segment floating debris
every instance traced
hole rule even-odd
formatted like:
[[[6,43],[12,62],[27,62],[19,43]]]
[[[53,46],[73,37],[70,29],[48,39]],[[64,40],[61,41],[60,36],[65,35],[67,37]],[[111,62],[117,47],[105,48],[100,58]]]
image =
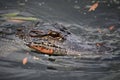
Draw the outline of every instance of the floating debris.
[[[9,22],[20,23],[26,22],[27,21],[19,20],[6,20]]]
[[[103,46],[103,43],[96,43],[96,46],[99,47]]]
[[[99,4],[97,3],[99,2],[97,2],[93,4],[88,11],[90,12],[91,11],[95,11]]]
[[[26,21],[36,21],[40,19],[33,17],[19,16],[20,14],[20,12],[12,12],[14,13],[10,13],[2,14],[0,16],[0,20],[10,21],[20,23]]]
[[[110,31],[114,29],[116,27],[114,26],[110,26],[109,29]]]
[[[28,62],[28,58],[26,56],[22,61],[23,65],[24,65]]]
[[[3,17],[13,17],[18,15],[19,13],[20,12],[15,12],[13,13],[8,13],[0,15]]]
[[[11,20],[19,20],[32,21],[36,21],[40,19],[33,17],[5,17],[6,19]]]

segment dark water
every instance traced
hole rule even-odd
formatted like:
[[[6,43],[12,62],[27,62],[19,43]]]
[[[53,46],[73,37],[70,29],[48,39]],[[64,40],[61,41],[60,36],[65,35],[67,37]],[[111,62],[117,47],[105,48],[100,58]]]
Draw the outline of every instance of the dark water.
[[[52,23],[56,22],[61,23],[67,26],[68,29],[72,32],[79,38],[81,42],[88,43],[97,43],[101,42],[105,44],[105,46],[101,48],[102,54],[98,54],[97,56],[102,56],[98,58],[94,58],[96,57],[92,55],[87,55],[83,57],[65,56],[49,56],[41,54],[37,54],[36,52],[31,52],[24,44],[24,42],[13,35],[14,33],[10,35],[0,36],[0,80],[119,80],[120,76],[120,61],[120,8],[120,1],[118,0],[100,0],[98,8],[94,11],[88,12],[89,6],[90,5],[94,3],[94,0],[0,0],[0,14],[12,12],[19,12],[23,15],[26,16],[30,16],[37,17],[41,19],[46,22]],[[25,65],[22,64],[22,60],[24,57],[28,57],[28,63]],[[5,27],[3,28],[5,28],[9,26],[9,25],[1,20],[0,25]],[[108,28],[111,26],[115,26],[115,27],[111,32]],[[33,57],[36,56],[40,59],[38,60],[34,60]],[[16,27],[12,25],[11,29],[12,27],[13,32]],[[98,32],[98,29],[100,29],[104,32],[100,33]],[[89,51],[88,54],[90,54]]]

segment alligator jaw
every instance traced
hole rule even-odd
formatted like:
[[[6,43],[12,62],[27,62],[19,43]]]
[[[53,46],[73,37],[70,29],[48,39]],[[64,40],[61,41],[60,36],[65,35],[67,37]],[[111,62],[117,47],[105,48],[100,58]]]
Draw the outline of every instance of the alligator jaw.
[[[35,43],[27,43],[26,45],[31,48],[39,52],[51,55],[55,52],[54,51],[51,47],[51,50],[49,47],[49,49],[43,46],[34,44]]]
[[[55,55],[60,56],[58,55],[62,56],[66,55],[75,56],[80,56],[80,52],[78,51],[77,51],[70,49],[63,49],[59,47],[54,47],[56,46],[52,47],[48,47],[42,44],[36,44],[33,42],[29,42],[31,43],[26,43],[26,47],[27,46],[32,49],[33,49],[38,52],[45,54],[51,55]]]

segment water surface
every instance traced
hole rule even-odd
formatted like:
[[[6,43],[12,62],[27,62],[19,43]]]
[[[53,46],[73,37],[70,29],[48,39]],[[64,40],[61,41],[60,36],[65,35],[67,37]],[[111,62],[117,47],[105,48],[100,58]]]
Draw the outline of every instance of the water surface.
[[[14,29],[20,26],[18,25],[20,24],[10,24],[9,22],[5,22],[1,19],[0,24],[1,25],[0,29],[7,28],[12,25],[13,34],[9,34],[5,35],[0,34],[0,80],[33,80],[87,80],[119,80],[120,72],[119,73],[120,62],[119,64],[120,58],[120,8],[119,4],[120,4],[119,0],[100,0],[98,8],[94,11],[90,12],[88,12],[88,7],[94,3],[94,0],[86,0],[88,1],[82,0],[1,0],[0,3],[0,14],[8,13],[13,12],[21,12],[19,13],[25,16],[31,16],[39,18],[46,22],[53,23],[57,22],[60,23],[64,24],[67,28],[79,38],[81,42],[94,44],[95,43],[101,43],[101,42],[105,44],[104,47],[101,47],[100,52],[102,52],[102,54],[97,54],[101,56],[102,57],[96,58],[95,56],[91,55],[87,55],[83,57],[65,56],[50,56],[42,54],[39,54],[35,52],[31,52],[29,48],[25,46],[23,41],[16,37],[15,37],[14,33]],[[21,64],[24,57],[28,57],[28,61],[26,65]],[[115,26],[113,30],[110,31],[109,28],[111,26]],[[39,60],[34,60],[33,57],[35,56],[39,58]],[[102,30],[102,32],[101,33],[97,30]],[[90,54],[89,51],[88,54]]]

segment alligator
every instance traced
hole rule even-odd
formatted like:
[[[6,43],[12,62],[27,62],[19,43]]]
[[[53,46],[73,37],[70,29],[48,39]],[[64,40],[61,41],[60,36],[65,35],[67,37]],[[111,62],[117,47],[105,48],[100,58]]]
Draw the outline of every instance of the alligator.
[[[63,24],[55,23],[52,24],[48,23],[49,24],[42,22],[38,22],[31,26],[33,27],[31,29],[29,26],[25,27],[27,26],[23,26],[20,28],[18,28],[16,34],[19,38],[24,40],[25,41],[25,45],[29,47],[30,48],[34,49],[36,51],[44,54],[53,55],[81,55],[83,53],[84,55],[84,51],[93,51],[93,54],[95,49],[96,51],[96,46],[94,45],[89,45],[85,43],[81,42],[80,41],[77,36],[69,31]],[[29,29],[27,28],[29,27]]]
[[[26,45],[31,50],[38,51],[36,52],[50,55],[61,55],[59,56],[65,55],[69,55],[85,57],[93,57],[91,58],[98,57],[96,58],[103,56],[104,53],[111,50],[111,48],[104,46],[104,43],[100,43],[96,44],[96,42],[90,42],[84,41],[76,35],[69,30],[68,27],[61,23],[52,23],[40,21],[36,21],[32,22],[33,21],[26,21],[28,22],[20,23],[21,24],[14,23],[8,24],[10,23],[6,22],[3,24],[1,24],[0,31],[0,36],[2,40],[4,37],[5,41],[7,39],[14,40],[18,40],[18,44],[20,40],[25,43],[25,47]],[[18,46],[20,45],[15,45]]]
[[[64,24],[56,23],[45,22],[40,19],[29,17],[23,17],[24,15],[21,17],[15,17],[11,19],[11,14],[7,15],[7,16],[1,16],[0,21],[0,40],[4,39],[3,38],[7,39],[16,40],[18,39],[24,41],[26,46],[40,53],[51,55],[72,55],[85,56],[83,55],[92,56],[105,56],[102,54],[104,54],[113,50],[114,47],[114,45],[112,49],[111,45],[103,45],[107,42],[104,42],[96,43],[96,41],[90,42],[89,41],[85,39],[87,41],[83,41],[84,39],[83,40],[70,31]],[[12,16],[17,16],[15,12],[15,14],[12,13]],[[86,34],[89,36],[95,36],[93,35],[88,35],[89,33]],[[86,31],[86,32],[88,31],[84,30],[81,32]],[[8,19],[6,19],[6,18],[8,15]],[[20,45],[15,45],[18,46]],[[116,46],[115,49],[117,48]],[[5,19],[3,18],[5,17]],[[82,37],[84,37],[83,35]],[[12,20],[9,20],[10,19]],[[14,36],[15,35],[17,36]]]

